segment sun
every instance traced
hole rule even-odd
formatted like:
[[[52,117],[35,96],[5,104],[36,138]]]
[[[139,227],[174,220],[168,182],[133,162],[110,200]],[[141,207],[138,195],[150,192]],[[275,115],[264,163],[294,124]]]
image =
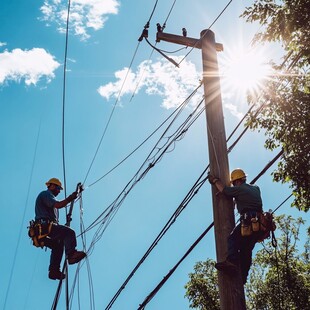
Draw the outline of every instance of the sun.
[[[230,90],[237,91],[241,93],[248,92],[252,93],[256,92],[263,87],[264,82],[271,76],[271,65],[267,63],[268,55],[267,57],[263,50],[253,49],[246,51],[240,49],[233,52],[229,50],[227,57],[223,61],[221,68],[222,81]]]

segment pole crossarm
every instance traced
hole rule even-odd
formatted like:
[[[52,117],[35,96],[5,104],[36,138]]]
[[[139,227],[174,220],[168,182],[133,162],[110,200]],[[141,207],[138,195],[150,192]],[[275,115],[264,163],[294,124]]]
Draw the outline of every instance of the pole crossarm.
[[[202,49],[202,39],[197,39],[189,37],[182,36],[161,32],[157,32],[156,38],[156,42],[164,41],[173,43],[183,45],[200,49]],[[224,44],[219,43],[215,43],[215,45],[216,51],[220,52],[224,50],[223,45]]]

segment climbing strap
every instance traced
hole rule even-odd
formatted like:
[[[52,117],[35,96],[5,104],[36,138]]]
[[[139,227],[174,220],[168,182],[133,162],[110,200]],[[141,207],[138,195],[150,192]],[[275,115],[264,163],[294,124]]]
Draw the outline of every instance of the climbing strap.
[[[48,221],[43,223],[37,221],[31,220],[29,223],[28,231],[28,235],[32,240],[34,246],[43,248],[45,245],[45,241],[46,237],[50,234],[53,223],[52,221]]]

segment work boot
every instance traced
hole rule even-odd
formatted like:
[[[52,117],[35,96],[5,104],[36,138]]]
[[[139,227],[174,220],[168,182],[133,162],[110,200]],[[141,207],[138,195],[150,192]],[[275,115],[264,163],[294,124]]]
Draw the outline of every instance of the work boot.
[[[69,264],[73,264],[77,263],[82,260],[82,259],[86,257],[86,253],[82,251],[79,251],[75,250],[75,251],[68,255],[68,262]]]
[[[216,263],[215,266],[216,269],[220,271],[233,272],[237,272],[238,268],[238,265],[235,263],[231,261],[226,259],[225,261]]]
[[[62,280],[66,278],[65,274],[64,274],[59,270],[49,270],[49,274],[48,275],[49,279],[56,280]]]

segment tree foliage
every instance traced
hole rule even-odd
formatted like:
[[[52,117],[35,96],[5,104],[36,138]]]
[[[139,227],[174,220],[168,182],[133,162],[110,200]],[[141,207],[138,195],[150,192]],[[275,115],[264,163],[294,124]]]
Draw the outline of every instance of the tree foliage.
[[[262,26],[261,31],[255,35],[255,42],[260,43],[273,41],[280,42],[284,49],[284,61],[280,64],[273,64],[275,75],[267,81],[263,92],[259,99],[249,96],[250,101],[257,100],[257,109],[253,110],[248,120],[248,125],[253,129],[264,129],[267,137],[265,147],[272,150],[280,146],[284,152],[277,169],[273,174],[275,181],[284,183],[289,182],[295,197],[294,205],[301,210],[308,211],[310,204],[310,86],[309,68],[310,60],[310,0],[255,0],[251,7],[247,7],[242,16],[249,22],[259,22]]]
[[[310,302],[310,248],[309,244],[310,236],[309,234],[302,253],[300,253],[297,243],[299,239],[300,229],[304,221],[300,218],[296,220],[289,216],[281,216],[276,218],[277,226],[277,235],[278,245],[276,250],[272,247],[271,242],[266,242],[263,249],[259,250],[254,258],[249,277],[246,286],[246,291],[247,309],[252,310],[291,310],[308,309]],[[185,296],[190,300],[190,307],[203,310],[219,310],[219,297],[216,272],[213,261],[209,259],[205,262],[198,262],[194,268],[194,272],[189,275],[190,280],[185,287],[187,290]]]
[[[193,308],[203,310],[209,310],[211,309],[216,310],[220,310],[219,297],[217,279],[217,275],[215,267],[215,262],[209,258],[206,262],[199,262],[195,264],[194,268],[194,272],[189,274],[190,280],[185,287],[187,291],[185,296],[189,299],[190,303],[190,308]]]

